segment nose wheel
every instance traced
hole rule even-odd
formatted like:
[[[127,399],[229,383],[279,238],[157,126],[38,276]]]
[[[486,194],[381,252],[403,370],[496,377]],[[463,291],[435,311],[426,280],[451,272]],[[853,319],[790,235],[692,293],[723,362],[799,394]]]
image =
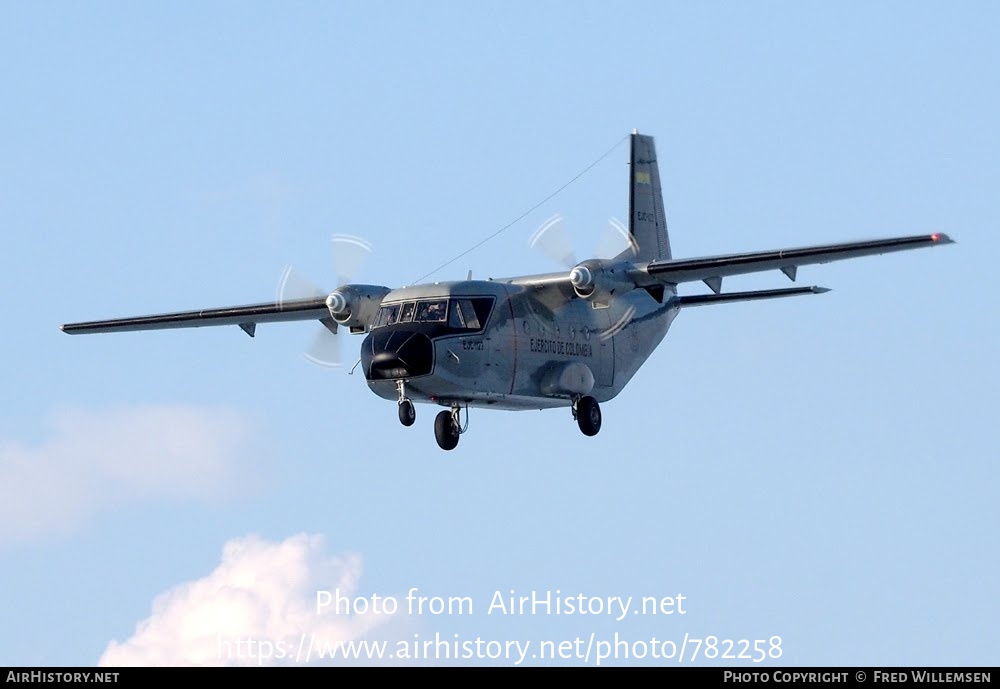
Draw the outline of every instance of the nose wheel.
[[[408,399],[404,399],[398,403],[398,414],[401,425],[408,427],[414,424],[416,417],[415,409],[413,403]]]
[[[398,415],[400,423],[404,426],[408,427],[414,424],[416,417],[415,409],[412,401],[407,398],[405,392],[405,385],[403,379],[398,379],[396,383],[399,398],[398,401]]]
[[[447,451],[454,449],[458,443],[460,435],[464,430],[460,421],[460,408],[455,406],[449,411],[442,411],[436,416],[434,426],[435,438],[440,448]]]
[[[573,414],[582,433],[588,436],[594,436],[600,431],[602,420],[601,410],[596,399],[590,396],[583,396],[577,400],[573,407]]]

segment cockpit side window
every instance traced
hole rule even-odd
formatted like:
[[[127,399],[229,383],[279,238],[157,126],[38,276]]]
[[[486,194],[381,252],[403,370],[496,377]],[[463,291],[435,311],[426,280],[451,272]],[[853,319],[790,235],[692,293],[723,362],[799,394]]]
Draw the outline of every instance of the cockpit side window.
[[[487,297],[482,297],[480,298],[474,298],[470,300],[481,327],[485,326],[488,320],[494,304],[494,299]]]
[[[449,321],[449,325],[455,328],[473,330],[478,330],[482,327],[479,320],[472,302],[470,299],[456,299],[452,301]]]
[[[462,312],[460,300],[454,300],[452,304],[449,316],[449,327],[464,329],[466,327],[465,322],[464,315]]]
[[[464,330],[481,330],[488,320],[493,302],[492,298],[456,298],[451,301],[449,316],[449,327]]]

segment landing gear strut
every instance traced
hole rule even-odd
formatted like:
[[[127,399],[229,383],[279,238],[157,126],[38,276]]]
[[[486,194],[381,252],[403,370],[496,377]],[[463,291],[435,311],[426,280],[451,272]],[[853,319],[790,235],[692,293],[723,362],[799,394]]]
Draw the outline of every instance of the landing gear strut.
[[[590,396],[583,396],[576,400],[573,406],[573,415],[576,420],[581,431],[585,435],[590,436],[594,436],[600,431],[602,420],[601,410],[596,399]]]
[[[439,412],[435,419],[434,427],[435,437],[440,448],[447,451],[453,449],[457,446],[460,435],[464,430],[460,421],[460,407],[453,405],[450,411],[443,411]]]
[[[398,414],[401,425],[408,427],[412,426],[415,421],[416,415],[415,409],[412,401],[407,398],[405,394],[405,387],[403,379],[396,380],[397,391],[399,395],[398,406]]]

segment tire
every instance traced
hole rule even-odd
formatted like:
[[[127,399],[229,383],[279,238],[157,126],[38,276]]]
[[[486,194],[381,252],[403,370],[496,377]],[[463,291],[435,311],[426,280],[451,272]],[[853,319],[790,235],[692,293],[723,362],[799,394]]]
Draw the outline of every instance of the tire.
[[[434,429],[436,441],[441,449],[448,451],[452,450],[457,446],[459,439],[459,433],[453,422],[451,411],[442,411],[435,417]]]
[[[598,403],[593,397],[585,396],[580,399],[577,405],[577,421],[580,429],[583,434],[589,436],[595,436],[600,430],[602,422],[602,417],[600,408]]]
[[[416,417],[415,409],[413,403],[409,400],[405,400],[398,404],[398,410],[399,420],[402,425],[408,427],[414,424]]]

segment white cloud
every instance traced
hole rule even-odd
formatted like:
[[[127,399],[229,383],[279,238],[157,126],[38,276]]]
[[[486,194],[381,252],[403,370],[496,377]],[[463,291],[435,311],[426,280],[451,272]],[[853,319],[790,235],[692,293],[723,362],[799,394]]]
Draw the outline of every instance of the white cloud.
[[[277,544],[254,536],[231,540],[224,545],[221,564],[205,578],[175,586],[155,599],[151,616],[138,624],[134,635],[123,643],[111,642],[98,663],[103,666],[248,665],[287,665],[306,660],[302,649],[311,643],[315,649],[359,638],[388,616],[334,614],[331,608],[317,615],[317,591],[338,591],[343,596],[354,598],[361,569],[360,556],[332,556],[325,554],[324,539],[317,535],[299,534]]]
[[[99,509],[131,500],[155,497],[179,497],[210,498],[230,491],[237,475],[236,465],[249,438],[249,424],[233,412],[221,409],[175,406],[151,406],[94,412],[78,410],[62,411],[54,416],[52,437],[36,447],[0,441],[0,542],[22,540],[48,532],[66,530]]]

